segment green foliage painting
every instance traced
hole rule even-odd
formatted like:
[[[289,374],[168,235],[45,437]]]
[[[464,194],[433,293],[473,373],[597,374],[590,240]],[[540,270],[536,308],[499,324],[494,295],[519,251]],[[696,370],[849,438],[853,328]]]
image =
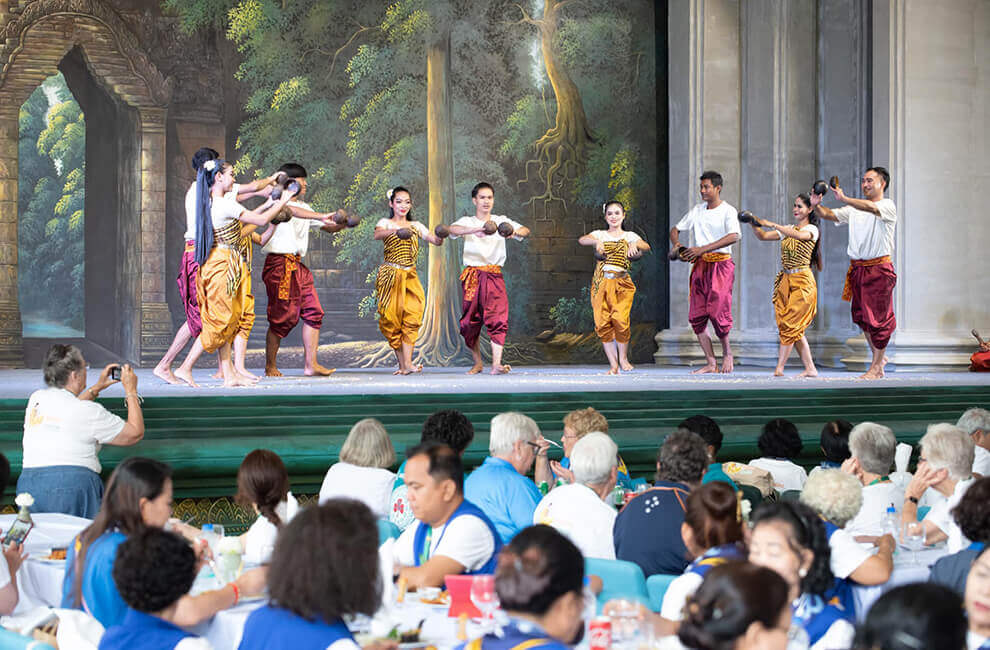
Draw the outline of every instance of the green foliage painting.
[[[84,211],[85,191],[85,119],[79,105],[72,97],[61,74],[56,74],[45,81],[34,91],[19,110],[19,170],[18,277],[24,336],[52,338],[84,335]]]

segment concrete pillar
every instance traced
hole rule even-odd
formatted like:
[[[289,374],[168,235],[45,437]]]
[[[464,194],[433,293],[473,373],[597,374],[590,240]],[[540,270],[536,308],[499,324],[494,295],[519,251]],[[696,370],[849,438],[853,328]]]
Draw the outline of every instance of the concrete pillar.
[[[139,112],[140,136],[140,264],[135,271],[140,273],[140,321],[139,325],[140,337],[138,358],[141,366],[154,365],[164,353],[171,341],[172,333],[171,320],[165,295],[165,218],[166,194],[164,182],[165,168],[165,109],[155,108],[140,108]]]
[[[20,367],[24,365],[23,354],[22,326],[18,297],[17,218],[18,212],[18,107],[6,108],[0,114],[0,367]]]

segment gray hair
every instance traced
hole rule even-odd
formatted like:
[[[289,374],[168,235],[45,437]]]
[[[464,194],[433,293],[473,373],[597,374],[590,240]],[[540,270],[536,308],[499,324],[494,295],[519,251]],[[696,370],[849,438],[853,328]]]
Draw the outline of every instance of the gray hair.
[[[499,456],[509,454],[517,441],[534,441],[540,434],[540,429],[533,419],[519,412],[507,412],[499,414],[492,418],[490,425],[489,453],[493,456]]]
[[[857,459],[861,467],[866,471],[873,474],[884,475],[888,473],[894,461],[897,442],[895,435],[889,427],[873,422],[862,422],[854,427],[850,433],[848,442],[851,455]]]
[[[383,425],[379,420],[372,418],[365,418],[354,424],[340,450],[339,461],[362,467],[388,468],[395,464],[396,456],[393,444]]]
[[[591,432],[580,438],[575,444],[572,450],[570,468],[574,475],[575,482],[587,485],[598,485],[605,482],[609,479],[612,469],[618,465],[617,459],[618,448],[615,442],[606,434],[599,432]]]
[[[85,370],[85,363],[80,350],[75,345],[54,344],[49,349],[43,362],[43,373],[45,384],[55,388],[61,388],[66,385],[72,372]]]
[[[691,485],[700,483],[709,463],[709,456],[706,442],[699,435],[692,432],[679,430],[672,433],[666,437],[660,449],[657,460],[658,464],[657,480],[687,483]]]
[[[970,435],[981,429],[984,433],[990,433],[990,412],[985,409],[976,407],[965,410],[955,425]]]
[[[863,486],[857,478],[838,469],[828,469],[820,468],[812,471],[801,493],[800,501],[839,527],[843,527],[858,514],[863,502],[862,492]]]
[[[969,434],[959,427],[946,423],[930,424],[926,433],[919,442],[920,447],[930,467],[935,470],[946,469],[953,480],[964,480],[971,477],[975,453],[974,449],[975,445]]]

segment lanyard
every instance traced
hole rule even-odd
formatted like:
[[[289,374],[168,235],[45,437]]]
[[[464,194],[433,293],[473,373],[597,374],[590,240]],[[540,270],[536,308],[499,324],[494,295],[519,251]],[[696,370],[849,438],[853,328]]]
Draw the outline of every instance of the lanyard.
[[[425,536],[423,548],[420,554],[420,566],[425,565],[430,557],[433,528],[432,526],[428,528]],[[444,525],[437,542],[437,547],[442,541],[443,537],[450,522],[450,518]]]
[[[889,481],[889,476],[881,476],[871,481],[868,485],[868,487],[882,482],[886,482]]]

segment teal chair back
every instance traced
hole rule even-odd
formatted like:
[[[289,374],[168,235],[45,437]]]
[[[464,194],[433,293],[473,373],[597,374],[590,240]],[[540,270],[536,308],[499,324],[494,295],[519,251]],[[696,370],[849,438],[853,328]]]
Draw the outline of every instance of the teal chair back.
[[[919,521],[923,520],[930,510],[932,508],[929,506],[923,506],[918,508],[917,514],[917,518]]]
[[[54,650],[53,646],[49,644],[37,641],[32,638],[18,634],[12,631],[0,628],[0,650]]]
[[[787,490],[781,493],[781,501],[799,501],[801,494],[801,490],[793,490]]]
[[[660,612],[662,606],[663,598],[669,586],[678,575],[658,574],[649,576],[646,581],[646,586],[649,598],[649,605],[651,610],[655,612]]]
[[[743,494],[743,498],[749,500],[753,509],[762,503],[763,499],[761,491],[757,487],[750,485],[736,483]]]
[[[640,602],[649,606],[649,596],[646,585],[646,580],[642,570],[639,566],[631,562],[620,560],[611,560],[595,558],[585,558],[585,569],[586,575],[596,575],[603,580],[603,588],[597,599],[599,613],[604,604],[610,600],[617,598],[624,598]]]
[[[401,532],[397,525],[386,519],[380,519],[377,521],[379,537],[379,545],[383,544],[389,539],[396,539],[400,536]]]

